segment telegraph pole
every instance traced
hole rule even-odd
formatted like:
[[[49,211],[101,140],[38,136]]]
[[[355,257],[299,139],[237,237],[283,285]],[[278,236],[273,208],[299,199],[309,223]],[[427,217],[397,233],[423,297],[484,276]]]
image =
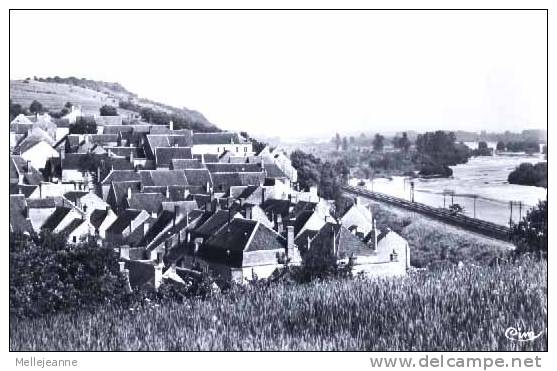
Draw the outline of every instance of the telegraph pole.
[[[513,220],[512,217],[513,201],[510,201],[510,215],[509,226],[512,227]]]
[[[476,200],[478,196],[477,195],[473,195],[474,203],[473,210],[474,208],[474,218],[476,218]]]

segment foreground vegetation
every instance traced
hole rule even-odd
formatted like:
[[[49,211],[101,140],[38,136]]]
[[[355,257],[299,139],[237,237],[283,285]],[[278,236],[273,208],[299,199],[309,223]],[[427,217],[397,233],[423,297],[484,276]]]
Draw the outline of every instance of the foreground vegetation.
[[[460,262],[484,265],[491,263],[495,259],[503,257],[516,247],[513,244],[481,235],[425,217],[407,210],[373,201],[370,201],[373,214],[376,219],[379,229],[390,228],[401,235],[408,241],[411,252],[411,265],[415,267],[426,267],[430,268],[445,265],[454,265]]]
[[[510,341],[504,337],[504,330],[512,325],[543,332],[547,327],[546,261],[525,257],[516,262],[490,267],[477,267],[469,265],[459,268],[411,273],[408,277],[394,280],[378,280],[344,279],[292,285],[286,282],[271,284],[261,283],[246,287],[237,287],[225,294],[210,297],[206,300],[188,299],[183,303],[166,303],[159,306],[147,305],[132,310],[107,306],[97,310],[51,315],[31,320],[11,319],[10,324],[10,350],[23,350],[366,350],[375,351],[398,350],[484,350],[547,350],[547,336],[545,332],[536,341],[520,343]]]

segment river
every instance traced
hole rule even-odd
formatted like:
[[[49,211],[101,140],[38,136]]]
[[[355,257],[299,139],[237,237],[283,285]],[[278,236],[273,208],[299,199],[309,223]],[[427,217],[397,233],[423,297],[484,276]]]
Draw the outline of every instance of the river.
[[[539,154],[530,156],[525,154],[499,154],[501,155],[474,157],[469,159],[467,163],[451,167],[453,171],[453,176],[449,178],[421,179],[414,179],[414,201],[437,207],[447,207],[453,202],[464,207],[466,215],[503,225],[508,225],[511,215],[510,201],[522,202],[522,206],[513,203],[512,212],[512,218],[515,222],[525,215],[527,210],[535,206],[540,199],[546,200],[546,189],[541,187],[514,185],[507,182],[508,175],[515,167],[524,162],[537,163],[545,160],[543,155]],[[365,181],[367,189],[410,200],[410,179],[406,177],[379,178]],[[445,190],[455,191],[454,197],[443,194]],[[359,179],[351,179],[349,183],[356,186]]]

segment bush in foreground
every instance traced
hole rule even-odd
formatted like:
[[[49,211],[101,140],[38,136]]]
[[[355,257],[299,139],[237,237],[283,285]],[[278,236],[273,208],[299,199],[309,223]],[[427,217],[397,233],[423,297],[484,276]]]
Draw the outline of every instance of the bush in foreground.
[[[10,350],[221,350],[353,350],[460,351],[547,350],[547,303],[546,262],[526,257],[514,262],[501,265],[480,267],[469,265],[436,271],[415,272],[404,278],[369,280],[349,279],[318,281],[300,285],[274,284],[234,288],[225,294],[213,296],[205,300],[189,299],[181,303],[168,303],[131,310],[107,306],[93,312],[64,313],[31,320],[11,320],[10,325]],[[505,329],[512,326],[543,333],[536,341],[520,343],[508,340],[504,335]]]

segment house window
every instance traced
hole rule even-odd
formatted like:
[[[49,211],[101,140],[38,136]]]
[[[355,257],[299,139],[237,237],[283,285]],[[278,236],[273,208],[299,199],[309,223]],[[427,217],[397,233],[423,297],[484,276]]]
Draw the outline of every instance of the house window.
[[[236,146],[236,152],[239,152],[239,148],[240,147]]]
[[[76,243],[77,242],[77,238],[78,237],[74,236],[72,238],[73,243]]]
[[[217,147],[217,152],[220,152],[220,147]]]
[[[244,147],[244,152],[247,152],[247,147]]]

